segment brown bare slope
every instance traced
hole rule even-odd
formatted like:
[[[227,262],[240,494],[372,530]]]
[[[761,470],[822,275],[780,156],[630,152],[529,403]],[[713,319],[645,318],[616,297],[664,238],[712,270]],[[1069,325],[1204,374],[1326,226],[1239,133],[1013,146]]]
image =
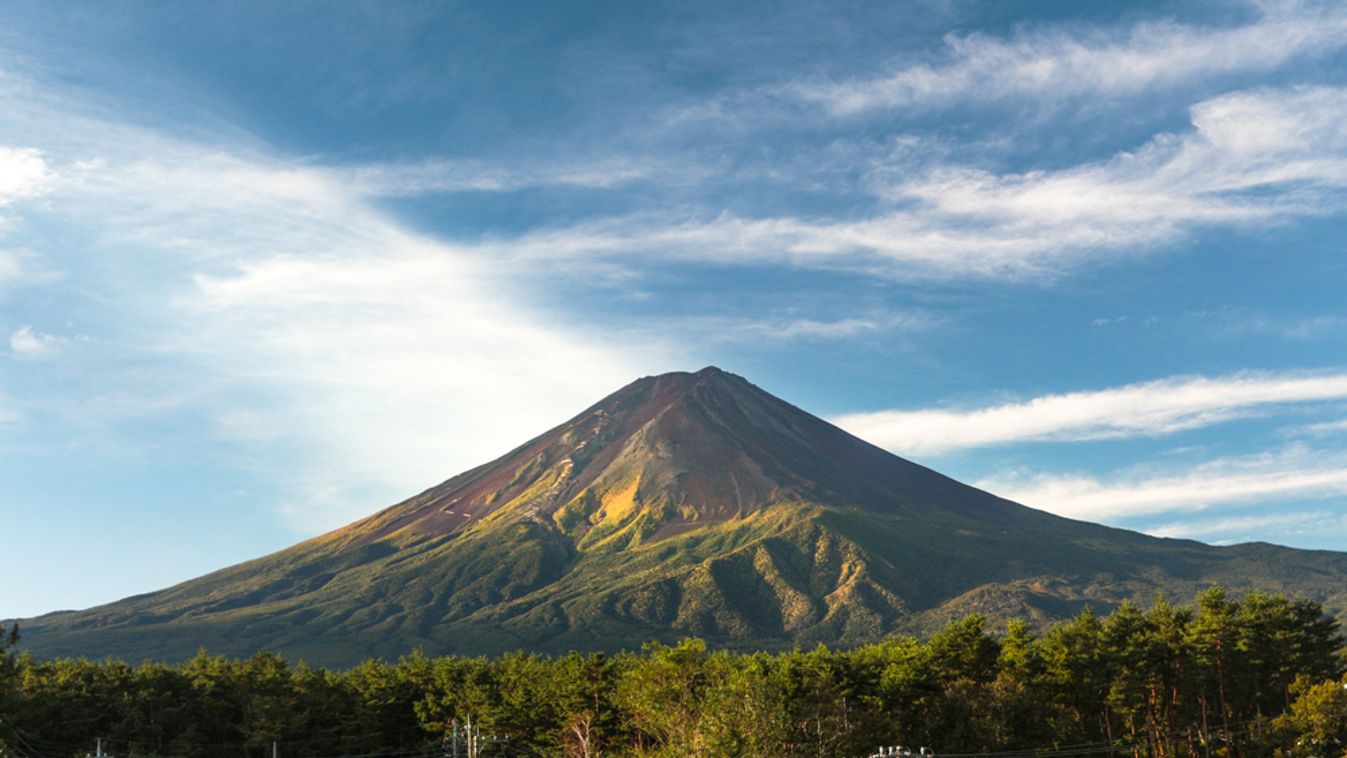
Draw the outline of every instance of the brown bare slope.
[[[1067,520],[995,497],[878,449],[730,374],[711,368],[639,379],[567,422],[501,457],[343,529],[171,588],[81,612],[63,612],[25,621],[26,645],[37,653],[180,659],[202,646],[242,655],[264,646],[324,664],[347,664],[369,655],[396,656],[419,646],[429,652],[495,652],[518,647],[544,650],[613,649],[695,633],[728,646],[769,647],[811,642],[858,643],[897,631],[920,630],[967,611],[1044,621],[1076,613],[1086,601],[1107,609],[1125,599],[1150,600],[1157,591],[1185,598],[1210,582],[1314,596],[1340,611],[1346,603],[1347,554],[1251,545],[1218,548]]]

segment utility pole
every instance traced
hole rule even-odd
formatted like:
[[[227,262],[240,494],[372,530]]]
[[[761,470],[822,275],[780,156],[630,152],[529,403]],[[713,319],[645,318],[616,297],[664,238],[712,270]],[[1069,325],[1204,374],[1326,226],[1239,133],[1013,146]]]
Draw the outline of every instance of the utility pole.
[[[472,718],[469,714],[461,726],[457,717],[452,717],[446,726],[451,729],[444,739],[447,744],[443,746],[444,750],[442,754],[444,758],[460,758],[459,744],[461,739],[465,747],[467,758],[481,758],[483,746],[498,745],[509,745],[511,741],[508,734],[500,736],[494,734],[487,738],[483,738],[478,727],[474,726]]]
[[[919,752],[915,753],[909,748],[902,746],[880,746],[877,752],[870,755],[868,758],[907,758],[911,757],[918,758],[936,758],[936,753],[931,749],[927,747],[920,747]]]
[[[277,741],[273,740],[272,747],[273,747],[272,754],[272,758],[278,758],[278,745]]]

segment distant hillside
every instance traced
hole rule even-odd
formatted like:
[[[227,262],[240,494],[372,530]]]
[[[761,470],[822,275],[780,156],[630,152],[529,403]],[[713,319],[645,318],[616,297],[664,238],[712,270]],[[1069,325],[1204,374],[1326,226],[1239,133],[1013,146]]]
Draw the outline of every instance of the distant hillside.
[[[883,451],[723,371],[709,369],[640,379],[508,454],[340,530],[164,590],[83,611],[56,613],[24,621],[24,647],[38,654],[182,660],[204,646],[213,652],[243,655],[264,647],[318,664],[345,665],[370,656],[395,657],[418,647],[429,653],[490,653],[519,648],[544,651],[611,650],[695,634],[719,646],[745,648],[864,643],[895,632],[929,630],[956,616],[978,611],[999,622],[1015,616],[1039,623],[1074,615],[1087,603],[1105,611],[1128,599],[1149,602],[1158,592],[1185,600],[1213,582],[1239,592],[1255,588],[1317,599],[1338,614],[1347,608],[1347,554],[1254,544],[1218,548],[1065,519],[993,496]]]

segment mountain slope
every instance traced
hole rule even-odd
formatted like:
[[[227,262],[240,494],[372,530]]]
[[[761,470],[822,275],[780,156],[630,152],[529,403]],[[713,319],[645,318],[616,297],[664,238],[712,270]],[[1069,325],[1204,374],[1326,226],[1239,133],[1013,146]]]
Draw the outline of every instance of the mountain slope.
[[[1338,612],[1347,606],[1347,554],[1253,544],[1219,548],[1067,520],[995,497],[878,449],[728,373],[712,369],[639,379],[564,424],[491,462],[353,524],[271,555],[162,590],[84,611],[50,614],[24,623],[26,647],[38,653],[181,659],[204,645],[213,651],[245,655],[263,646],[320,664],[346,664],[373,655],[394,657],[419,646],[430,653],[620,648],[696,634],[724,646],[767,647],[816,642],[854,644],[897,631],[923,630],[968,612],[1041,621],[1073,615],[1087,602],[1106,609],[1126,599],[1149,601],[1159,591],[1184,600],[1213,581],[1237,591],[1257,588],[1316,597]]]

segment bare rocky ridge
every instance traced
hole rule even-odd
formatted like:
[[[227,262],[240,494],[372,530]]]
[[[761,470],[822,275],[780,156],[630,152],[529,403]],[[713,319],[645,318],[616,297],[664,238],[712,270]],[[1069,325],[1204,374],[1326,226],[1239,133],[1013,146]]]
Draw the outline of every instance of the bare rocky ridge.
[[[24,622],[26,647],[38,653],[177,660],[200,648],[243,656],[264,647],[323,664],[348,664],[369,656],[395,657],[418,647],[429,653],[477,653],[522,648],[550,651],[635,647],[645,640],[700,635],[719,645],[743,647],[860,643],[900,631],[921,631],[969,611],[1041,622],[1075,614],[1088,602],[1103,610],[1128,599],[1150,601],[1158,591],[1184,600],[1209,583],[1307,595],[1340,612],[1347,604],[1347,554],[1254,544],[1220,548],[1182,540],[1170,540],[1064,519],[995,497],[881,450],[717,368],[640,379],[516,450],[347,527],[279,552],[150,594],[83,611],[52,614]]]

